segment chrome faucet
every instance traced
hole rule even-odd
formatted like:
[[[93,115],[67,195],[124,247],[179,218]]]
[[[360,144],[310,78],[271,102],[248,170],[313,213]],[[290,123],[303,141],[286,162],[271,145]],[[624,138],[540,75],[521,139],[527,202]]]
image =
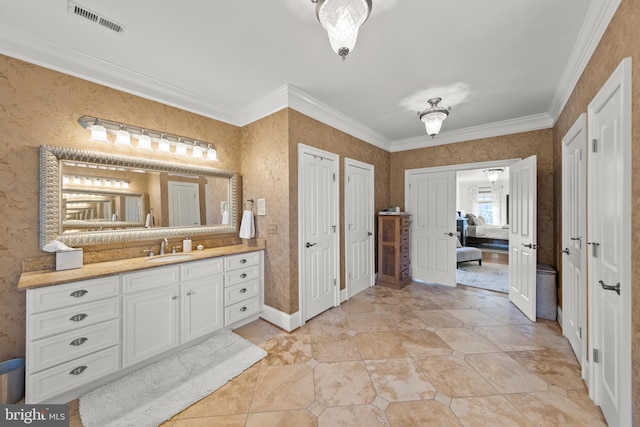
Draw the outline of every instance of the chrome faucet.
[[[160,250],[159,254],[162,255],[166,254],[165,253],[165,245],[168,245],[168,241],[167,238],[163,238],[161,241]]]

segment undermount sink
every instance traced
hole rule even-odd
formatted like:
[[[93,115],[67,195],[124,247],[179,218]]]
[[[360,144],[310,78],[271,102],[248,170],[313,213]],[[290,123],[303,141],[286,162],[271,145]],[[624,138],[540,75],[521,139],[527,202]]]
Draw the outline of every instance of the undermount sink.
[[[146,261],[152,263],[157,263],[173,261],[189,259],[194,255],[186,254],[172,254],[170,255],[162,255],[153,257],[149,257]]]

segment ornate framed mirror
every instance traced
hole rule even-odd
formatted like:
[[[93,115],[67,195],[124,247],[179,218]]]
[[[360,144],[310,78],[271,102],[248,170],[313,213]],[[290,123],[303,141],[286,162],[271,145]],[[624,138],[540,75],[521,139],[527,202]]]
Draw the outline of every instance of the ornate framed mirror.
[[[232,233],[237,231],[237,174],[233,171],[75,149],[42,145],[40,149],[40,186],[39,190],[40,232],[40,247],[56,239],[72,247],[78,246],[150,240],[208,234]]]

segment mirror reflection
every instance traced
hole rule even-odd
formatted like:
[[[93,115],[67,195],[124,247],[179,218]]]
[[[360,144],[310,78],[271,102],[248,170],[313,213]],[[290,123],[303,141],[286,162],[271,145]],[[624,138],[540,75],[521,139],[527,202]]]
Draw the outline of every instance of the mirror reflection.
[[[216,177],[148,170],[137,168],[119,167],[84,162],[62,161],[61,169],[62,179],[62,194],[61,213],[63,233],[140,228],[206,226],[229,225],[229,179],[225,177]]]

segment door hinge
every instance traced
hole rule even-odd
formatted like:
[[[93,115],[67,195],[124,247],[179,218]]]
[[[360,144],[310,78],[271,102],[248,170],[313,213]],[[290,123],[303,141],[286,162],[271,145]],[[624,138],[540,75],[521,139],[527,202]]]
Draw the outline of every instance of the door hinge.
[[[579,338],[582,339],[582,329],[580,326],[579,331]]]
[[[347,182],[350,183],[350,176],[347,177]]]
[[[333,233],[336,233],[336,226],[334,225],[331,226],[333,230]]]
[[[334,287],[337,286],[337,279],[334,278]]]
[[[351,273],[348,273],[348,278],[350,281],[352,277]]]
[[[598,141],[597,139],[593,139],[592,142],[592,152],[596,153],[598,146],[597,148]]]
[[[336,174],[334,173],[332,175],[334,183],[336,180]]]
[[[599,356],[599,350],[594,348],[593,351],[593,362],[596,363],[600,363]]]

